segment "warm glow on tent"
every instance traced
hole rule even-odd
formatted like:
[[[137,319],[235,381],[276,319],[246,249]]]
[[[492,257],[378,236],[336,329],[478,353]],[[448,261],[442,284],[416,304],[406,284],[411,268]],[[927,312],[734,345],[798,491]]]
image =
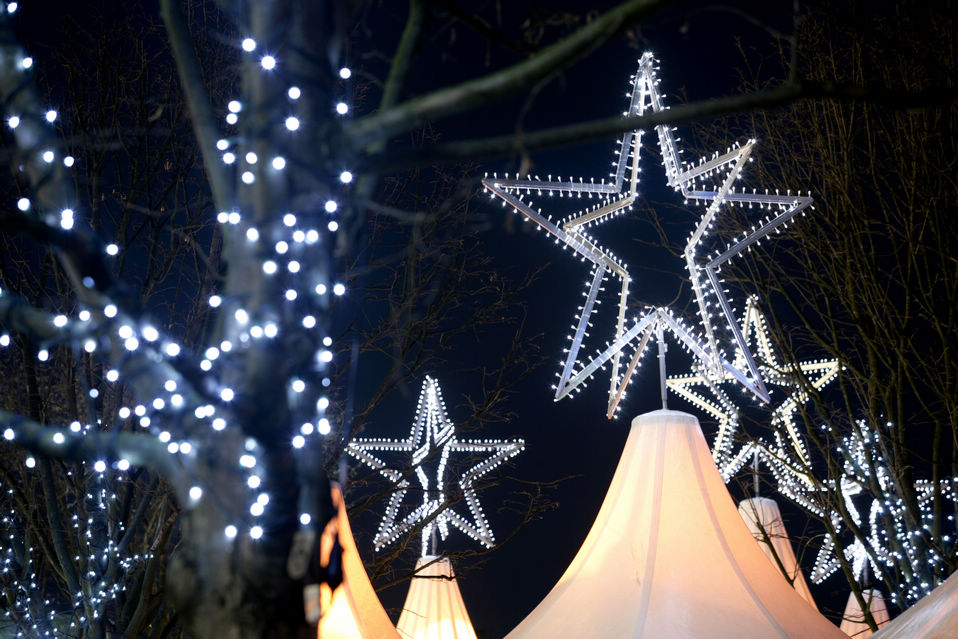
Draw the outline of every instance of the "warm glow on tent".
[[[958,636],[958,573],[955,573],[928,595],[882,628],[871,639],[952,639]]]
[[[739,512],[761,548],[777,571],[787,575],[796,591],[814,608],[816,605],[797,561],[786,531],[779,507],[774,500],[762,496],[742,500],[738,507]]]
[[[862,609],[854,593],[850,593],[849,597],[840,627],[841,630],[854,639],[863,639],[871,637],[874,633],[865,621]],[[874,589],[864,589],[862,594],[877,625],[881,628],[889,621],[889,615],[881,592]]]
[[[654,639],[767,639],[771,637],[797,639],[844,639],[844,635],[791,588],[763,554],[741,518],[719,474],[695,417],[681,412],[661,410],[636,417],[605,500],[585,541],[559,582],[533,612],[508,636],[512,639],[571,637],[622,637]]]
[[[356,616],[350,603],[346,588],[341,586],[334,590],[331,597],[323,596],[323,602],[327,604],[326,613],[320,618],[318,636],[324,639],[361,639],[363,635],[357,624]]]
[[[416,575],[411,581],[409,590],[396,628],[403,639],[477,639],[466,610],[451,563],[447,558],[439,558],[435,556],[424,556],[416,564]]]
[[[325,565],[329,562],[336,540],[341,548],[343,582],[330,593],[327,587],[323,589],[322,603],[326,605],[318,625],[318,639],[400,639],[370,583],[352,535],[341,492],[337,487],[332,490],[333,503],[338,515],[330,521],[323,533],[320,544],[321,558]]]

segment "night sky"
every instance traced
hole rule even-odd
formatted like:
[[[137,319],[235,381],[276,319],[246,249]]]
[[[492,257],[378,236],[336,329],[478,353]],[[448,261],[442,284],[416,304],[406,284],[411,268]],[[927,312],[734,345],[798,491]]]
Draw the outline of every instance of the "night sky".
[[[588,269],[540,235],[516,231],[505,219],[513,214],[491,202],[485,207],[493,228],[482,236],[498,270],[516,279],[540,264],[548,265],[531,289],[527,305],[527,333],[541,335],[537,343],[548,362],[516,388],[508,407],[517,414],[513,423],[493,425],[468,437],[523,437],[528,446],[506,472],[527,481],[550,481],[568,477],[552,495],[559,507],[523,528],[500,549],[478,560],[466,559],[456,565],[463,596],[477,631],[485,638],[502,637],[536,606],[562,574],[587,534],[614,471],[633,416],[658,408],[659,379],[651,357],[647,356],[632,383],[618,420],[605,419],[607,380],[601,373],[585,392],[555,404],[550,387]],[[730,12],[699,14],[684,29],[689,5],[681,3],[641,25],[637,44],[621,37],[561,74],[544,87],[524,120],[528,130],[619,114],[624,108],[628,81],[643,50],[652,50],[659,59],[667,104],[726,94],[734,90],[741,61],[736,43],[763,56],[775,51],[768,34]],[[648,220],[639,215],[605,224],[607,235],[597,232],[638,276],[630,291],[649,303],[668,303],[679,292],[678,306],[683,309],[689,302],[682,261],[668,250],[649,245],[657,241]],[[478,376],[463,364],[497,359],[516,328],[511,326],[463,341],[448,369],[430,371],[439,381],[453,422],[468,414],[463,397],[479,395]],[[469,58],[468,34],[461,30],[454,55],[447,60],[436,54],[449,44],[448,38],[429,40],[411,79],[413,91],[426,90],[481,73],[485,49],[477,47],[475,58]],[[615,142],[611,139],[534,154],[535,170],[543,175],[605,176]],[[458,118],[433,125],[444,139],[512,132],[522,100],[516,99],[476,117]],[[374,415],[364,437],[407,437],[421,378],[395,392]],[[39,49],[65,44],[50,36],[62,32],[64,15],[47,10],[54,4],[60,10],[77,3],[24,3],[23,32]],[[647,136],[642,189],[643,202],[682,204],[666,185],[653,136]],[[738,3],[765,23],[786,32],[791,28],[790,1]],[[493,528],[501,537],[515,524],[515,516],[499,509],[512,483],[480,496]],[[380,32],[396,37],[407,2],[386,2],[368,20]],[[671,208],[667,226],[672,251],[680,250],[693,219]],[[368,553],[380,512],[366,514],[353,523],[362,550]],[[386,608],[398,610],[407,589],[404,584],[381,593]],[[503,2],[504,21],[521,22],[527,3]],[[377,367],[360,361],[356,402],[364,402],[364,375],[373,375]],[[482,171],[515,171],[514,159],[485,162]],[[689,365],[671,349],[670,373],[684,373]],[[469,548],[458,531],[453,531],[448,543],[455,550]],[[548,6],[582,12],[582,2],[559,2]],[[670,407],[693,412],[680,398],[670,398]],[[354,50],[353,68],[363,69],[362,51]],[[602,11],[613,3],[593,1],[588,8]],[[158,19],[154,3],[145,3],[145,10]],[[125,3],[115,3],[114,10],[130,10]],[[679,130],[679,137],[692,137],[688,128]],[[833,591],[837,576],[823,588]],[[381,46],[386,51],[391,45],[386,36]],[[593,340],[604,341],[598,329]]]

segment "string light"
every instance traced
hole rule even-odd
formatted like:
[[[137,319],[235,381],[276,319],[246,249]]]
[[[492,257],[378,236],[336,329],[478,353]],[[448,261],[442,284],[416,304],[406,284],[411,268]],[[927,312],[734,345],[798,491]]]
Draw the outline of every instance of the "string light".
[[[878,439],[883,436],[880,430],[860,420],[850,434],[842,438],[837,451],[844,459],[842,478],[839,483],[828,481],[820,488],[839,495],[850,518],[865,533],[864,538],[856,537],[840,551],[851,564],[854,577],[858,580],[868,563],[876,574],[891,575],[900,581],[892,592],[891,600],[907,607],[929,593],[936,586],[936,574],[948,575],[945,557],[953,556],[956,549],[954,516],[936,519],[934,507],[936,492],[951,503],[950,511],[958,507],[958,477],[937,481],[918,479],[913,481],[913,493],[917,502],[917,522],[911,515],[894,475],[882,460]],[[826,535],[810,574],[813,582],[820,583],[836,572],[840,566],[835,536]],[[836,507],[826,514],[838,536],[845,536],[848,527]],[[943,531],[937,544],[929,544],[925,537],[934,522]],[[860,501],[865,501],[867,517],[863,516],[859,506]],[[809,494],[817,487],[805,487]]]
[[[286,372],[291,390],[288,445],[304,463],[312,463],[310,443],[332,432],[333,425],[326,413],[334,348],[321,319],[328,315],[327,289],[344,296],[347,286],[332,281],[328,266],[317,267],[307,258],[321,241],[326,248],[335,244],[338,226],[327,214],[338,213],[346,204],[353,173],[341,167],[320,176],[309,170],[310,189],[319,188],[325,210],[289,211],[253,224],[240,196],[236,209],[217,214],[226,243],[236,236],[264,272],[272,265],[270,284],[263,289],[276,294],[253,306],[224,291],[212,293],[204,310],[221,318],[222,334],[213,333],[210,342],[187,346],[161,328],[172,324],[133,314],[121,303],[108,297],[109,284],[93,274],[80,273],[87,295],[76,309],[77,295],[68,311],[49,313],[48,330],[34,353],[43,368],[71,354],[62,344],[82,345],[84,351],[103,362],[103,379],[93,379],[94,387],[83,389],[79,397],[104,400],[90,403],[91,410],[110,405],[108,412],[89,422],[76,420],[61,430],[49,425],[49,441],[70,450],[81,450],[80,439],[96,431],[128,429],[151,436],[162,445],[160,456],[176,456],[186,483],[176,494],[184,508],[192,508],[210,489],[192,475],[196,462],[222,454],[225,431],[240,427],[236,418],[244,388],[242,382],[243,359],[258,339],[296,338],[297,343],[315,343],[315,350],[299,370]],[[142,459],[107,450],[80,466],[78,484],[90,489],[82,508],[89,520],[74,516],[73,528],[83,589],[62,601],[40,601],[40,593],[51,590],[33,568],[41,549],[17,549],[12,541],[22,529],[23,512],[0,512],[0,571],[10,569],[22,578],[2,618],[4,625],[24,630],[20,636],[53,636],[54,630],[38,630],[39,610],[46,609],[47,628],[59,627],[59,619],[73,620],[71,635],[89,618],[103,618],[139,565],[154,558],[150,553],[123,553],[119,542],[127,532],[113,518],[116,508],[114,489],[123,474]],[[229,135],[221,133],[214,147],[238,193],[249,191],[242,184],[268,185],[280,170],[288,182],[298,168],[289,155],[289,138],[301,130],[300,98],[311,89],[291,86],[290,78],[283,78],[282,60],[268,55],[244,56],[244,63],[289,96],[282,114],[270,112],[270,128],[288,133],[255,146],[242,128]],[[50,142],[61,120],[56,108],[23,108],[32,98],[28,75],[15,100],[4,100],[6,126],[17,130],[17,140],[42,140],[44,146],[23,150],[25,158],[49,171],[75,167],[75,156],[61,154],[66,145]],[[270,528],[251,519],[270,517],[270,495],[262,490],[262,452],[252,439],[243,451],[229,458],[239,469],[240,488],[250,491],[246,508],[228,512],[222,530],[228,541],[243,532],[254,540],[263,538]],[[81,206],[66,200],[50,211],[41,199],[24,195],[7,203],[58,232],[83,233],[83,244],[94,236]],[[223,115],[230,126],[245,124],[259,106],[245,94],[227,102]],[[23,443],[24,420],[4,419],[0,426],[4,442]],[[34,60],[8,42],[19,70],[32,70]],[[103,242],[105,256],[119,257],[126,241]],[[39,458],[27,454],[19,458],[23,472],[34,472]],[[296,516],[303,527],[312,524],[309,509],[298,503]],[[260,48],[254,39],[241,39],[238,49],[250,54]],[[332,100],[340,114],[349,112],[347,100]],[[181,377],[180,370],[188,370],[200,380],[201,392],[195,390],[197,379]],[[287,245],[282,258],[270,251],[281,242]],[[11,335],[0,333],[0,347],[10,347]],[[14,297],[0,290],[0,303],[5,304]],[[16,10],[16,3],[5,3],[7,14]],[[119,260],[108,260],[108,267],[119,266]],[[110,401],[123,396],[120,406]],[[51,179],[62,180],[60,170]],[[349,78],[346,67],[340,77]]]

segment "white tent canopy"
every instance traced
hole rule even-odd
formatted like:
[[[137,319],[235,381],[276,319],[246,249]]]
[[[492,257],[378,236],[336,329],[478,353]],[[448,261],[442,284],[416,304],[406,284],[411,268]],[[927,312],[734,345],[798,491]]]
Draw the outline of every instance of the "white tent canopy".
[[[576,557],[554,588],[533,612],[508,636],[512,639],[570,637],[756,639],[783,638],[806,639],[844,639],[844,635],[797,594],[767,560],[747,529],[719,475],[695,417],[681,412],[660,410],[633,419],[631,431],[610,488],[590,532]]]
[[[417,562],[415,575],[411,581],[409,591],[396,627],[402,639],[477,639],[467,612],[449,559],[432,556],[424,556]]]
[[[343,580],[331,593],[324,587],[322,616],[319,621],[317,632],[319,639],[400,639],[373,589],[354,541],[340,490],[334,487],[332,493],[333,504],[338,513],[328,524],[321,539],[321,554],[324,559],[329,559],[334,541],[338,541],[342,551],[341,555]]]
[[[786,531],[779,507],[774,500],[763,497],[755,497],[741,500],[738,507],[739,512],[761,548],[776,570],[787,575],[796,591],[811,605],[817,608],[796,558]]]
[[[854,593],[850,593],[841,624],[840,629],[853,639],[864,639],[871,637],[874,633],[865,621],[862,609]],[[875,589],[866,589],[861,593],[879,629],[889,621],[889,616],[882,593]]]
[[[955,573],[931,593],[872,635],[872,639],[953,639],[958,636],[958,573]]]

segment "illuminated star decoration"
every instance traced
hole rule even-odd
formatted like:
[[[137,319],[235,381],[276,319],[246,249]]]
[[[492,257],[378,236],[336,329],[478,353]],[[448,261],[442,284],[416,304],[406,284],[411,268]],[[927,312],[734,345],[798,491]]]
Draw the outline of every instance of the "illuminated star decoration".
[[[494,546],[495,539],[475,492],[474,482],[500,464],[521,452],[524,447],[524,440],[462,440],[457,438],[454,424],[448,419],[438,382],[428,375],[424,381],[410,435],[404,440],[372,439],[354,439],[347,446],[347,453],[376,470],[396,486],[374,539],[374,545],[377,551],[422,523],[422,556],[429,554],[429,542],[435,529],[444,541],[451,525],[488,548]],[[458,484],[470,512],[469,518],[463,516],[446,503],[446,464],[451,454],[463,454],[484,456],[459,477]],[[410,489],[409,472],[390,467],[379,457],[380,452],[410,454],[413,473],[419,481],[422,492],[422,503],[397,522],[400,507]],[[437,458],[438,462],[434,476],[430,477],[423,465]]]
[[[733,187],[750,155],[755,142],[751,140],[692,166],[681,161],[671,126],[655,126],[668,184],[689,201],[708,205],[688,240],[684,255],[704,335],[695,334],[665,308],[649,309],[626,321],[629,284],[633,281],[627,266],[598,243],[586,230],[631,209],[638,195],[639,159],[643,130],[633,130],[622,134],[609,180],[548,178],[486,176],[482,186],[532,222],[592,267],[591,280],[586,282],[585,301],[575,320],[567,353],[558,375],[555,397],[557,401],[576,389],[606,363],[612,363],[607,417],[613,417],[651,335],[668,330],[693,354],[714,377],[728,373],[763,402],[768,400],[767,392],[738,327],[717,274],[723,265],[753,244],[777,230],[813,202],[809,195],[747,192]],[[613,340],[590,360],[579,356],[602,282],[610,275],[618,280],[620,287],[617,322]],[[705,258],[696,254],[724,204],[763,208],[768,216],[725,249]],[[639,60],[638,70],[633,79],[627,116],[641,116],[649,110],[657,112],[665,109],[656,76],[656,60],[647,52]],[[597,200],[594,204],[556,223],[534,206],[531,197],[546,194]],[[724,322],[744,357],[744,369],[726,360],[716,337],[716,319]],[[622,351],[635,339],[639,340],[629,364],[622,370]],[[710,305],[717,307],[716,315],[710,309]]]
[[[757,298],[750,295],[741,324],[741,332],[747,344],[755,344],[759,369],[765,378],[772,383],[794,389],[771,414],[771,426],[774,431],[775,444],[760,441],[746,443],[737,450],[733,449],[738,422],[738,408],[718,384],[735,379],[728,372],[716,379],[699,370],[696,374],[670,377],[667,381],[668,388],[711,415],[718,421],[718,429],[713,445],[713,457],[726,483],[757,451],[763,459],[771,452],[776,457],[794,457],[797,466],[807,468],[809,460],[805,444],[793,420],[794,413],[808,397],[807,391],[795,378],[800,374],[812,387],[819,390],[836,378],[841,368],[837,360],[806,361],[795,364],[780,364],[774,350],[766,321],[758,306]],[[736,367],[742,367],[746,356],[739,350],[734,361]],[[703,386],[708,388],[713,397],[707,397],[696,388]]]
[[[915,480],[914,484],[921,520],[916,527],[905,513],[904,503],[891,472],[881,463],[871,429],[863,422],[859,422],[857,432],[844,438],[839,450],[845,458],[841,492],[846,509],[856,526],[863,527],[865,523],[854,498],[863,495],[872,495],[868,507],[867,536],[865,542],[856,537],[843,551],[856,579],[860,578],[867,561],[875,573],[880,575],[876,560],[894,569],[894,564],[904,561],[911,566],[911,574],[917,577],[910,579],[904,593],[909,605],[929,593],[935,584],[925,582],[922,577],[928,573],[928,566],[942,563],[943,558],[935,549],[924,542],[922,528],[930,527],[935,519],[932,507],[934,498],[934,482],[926,479]],[[826,536],[809,576],[814,583],[820,583],[836,572],[841,565],[836,555],[835,540],[830,536]],[[940,491],[943,498],[958,505],[958,478],[940,480]],[[832,524],[838,534],[842,534],[845,527],[840,513],[833,511],[828,514]],[[864,488],[869,482],[873,471],[882,496],[877,498]],[[892,600],[897,602],[898,593],[892,591]],[[954,527],[954,519],[949,519],[949,525]],[[947,542],[951,536],[947,535],[942,538]]]

